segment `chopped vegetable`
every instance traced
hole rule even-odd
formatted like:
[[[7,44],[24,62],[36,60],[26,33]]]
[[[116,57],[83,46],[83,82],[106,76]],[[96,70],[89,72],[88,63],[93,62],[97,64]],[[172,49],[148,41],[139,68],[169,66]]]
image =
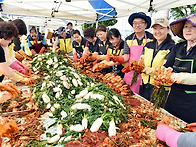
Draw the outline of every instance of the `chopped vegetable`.
[[[53,136],[53,137],[48,139],[47,141],[48,143],[52,143],[56,142],[60,139],[60,135],[57,135]]]
[[[110,137],[112,136],[116,136],[116,129],[115,122],[114,121],[110,121],[109,126],[108,133]]]
[[[47,94],[44,93],[42,96],[42,98],[45,103],[49,103],[50,101],[50,99]]]
[[[94,132],[98,131],[103,122],[103,119],[101,118],[97,118],[92,125],[90,129],[92,131],[90,132]]]
[[[90,109],[92,107],[90,105],[82,103],[77,103],[71,106],[71,108],[72,110],[77,109]]]
[[[83,118],[82,121],[82,125],[84,128],[85,130],[87,128],[88,122],[87,118]]]
[[[81,124],[78,124],[70,126],[70,130],[78,132],[80,132],[84,130],[84,128]]]

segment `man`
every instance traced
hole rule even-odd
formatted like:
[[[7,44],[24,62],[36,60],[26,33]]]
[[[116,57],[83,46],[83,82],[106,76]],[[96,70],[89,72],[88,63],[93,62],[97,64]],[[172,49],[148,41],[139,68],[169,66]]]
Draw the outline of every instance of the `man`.
[[[67,34],[71,35],[71,42],[75,41],[74,40],[72,34],[73,30],[74,32],[73,25],[70,21],[67,25],[67,27],[69,30],[68,29]]]
[[[45,37],[37,33],[36,29],[32,28],[30,30],[30,36],[28,40],[28,45],[33,55],[34,54],[42,54],[45,50],[47,48],[46,41]]]
[[[66,31],[68,32],[66,33],[71,35],[74,30],[73,27],[73,25],[70,21],[67,25],[67,26],[69,30],[70,31]]]
[[[54,53],[57,49],[59,49],[63,51],[69,55],[72,55],[72,48],[71,35],[66,33],[66,31],[65,27],[62,27],[62,26],[57,29],[57,34],[59,35],[56,39],[53,45],[53,49]]]
[[[112,59],[114,62],[118,62],[120,64],[127,62],[127,69],[130,62],[132,60],[139,60],[143,50],[143,48],[147,42],[151,41],[153,39],[153,35],[145,30],[146,29],[150,28],[151,24],[151,18],[144,13],[142,12],[137,12],[139,13],[134,13],[130,15],[128,20],[129,24],[133,27],[134,33],[133,33],[126,38],[125,41],[124,47],[123,56],[117,56]],[[137,83],[132,86],[131,86],[131,90],[136,93],[139,94],[139,89],[141,82],[141,75],[139,75],[138,78]],[[133,76],[134,71],[129,71],[131,72],[126,73],[124,77],[124,79],[128,85],[131,85],[132,76]]]

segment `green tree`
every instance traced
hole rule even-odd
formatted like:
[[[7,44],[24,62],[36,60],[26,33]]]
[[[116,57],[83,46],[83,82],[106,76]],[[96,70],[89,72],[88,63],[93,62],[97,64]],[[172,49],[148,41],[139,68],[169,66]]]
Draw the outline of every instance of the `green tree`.
[[[194,5],[179,6],[181,7],[171,8],[170,11],[171,17],[172,17],[177,20],[178,19],[180,19],[189,15],[192,14],[196,13],[196,4],[192,4]]]
[[[106,27],[111,26],[112,26],[117,23],[117,20],[116,19],[112,19],[110,20],[100,21],[99,20],[98,25],[100,24],[104,24]],[[83,30],[88,27],[95,27],[96,29],[96,23],[84,23],[82,26],[82,28]]]

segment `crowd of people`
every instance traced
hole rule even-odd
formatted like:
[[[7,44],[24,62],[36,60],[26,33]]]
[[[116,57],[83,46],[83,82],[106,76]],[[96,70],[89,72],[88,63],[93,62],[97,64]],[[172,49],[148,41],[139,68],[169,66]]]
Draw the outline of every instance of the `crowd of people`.
[[[170,86],[165,86],[165,94],[168,98],[165,109],[172,114],[188,123],[196,122],[196,67],[196,14],[193,14],[182,19],[175,21],[170,24],[167,18],[157,18],[152,22],[151,18],[141,11],[130,15],[127,22],[132,26],[134,32],[123,40],[118,29],[114,28],[108,30],[105,25],[100,25],[96,28],[91,27],[85,28],[83,32],[84,36],[82,36],[79,30],[74,30],[72,23],[66,24],[70,31],[66,31],[66,28],[62,26],[57,29],[57,35],[53,44],[52,50],[55,52],[60,50],[73,57],[74,60],[82,63],[86,62],[88,52],[89,52],[96,57],[92,64],[103,63],[107,65],[101,72],[114,72],[123,78],[133,92],[140,95],[149,101],[153,92],[155,69],[157,66],[172,67],[174,72],[171,77],[176,82]],[[30,69],[23,64],[17,55],[23,58],[31,59],[20,46],[20,37],[27,34],[26,26],[22,20],[18,19],[10,22],[0,22],[0,82],[6,76],[15,82],[32,83],[32,79],[27,76],[31,74]],[[191,146],[191,143],[196,144],[195,141],[185,138],[191,138],[196,135],[196,133],[186,135],[175,131],[165,125],[161,124],[158,127],[156,137],[172,146]],[[30,30],[30,34],[28,37],[28,46],[32,54],[42,54],[47,49],[47,45],[45,37],[37,32],[36,28],[32,27]],[[129,71],[129,65],[132,60],[143,61],[144,68],[141,75],[140,73],[135,84],[131,86],[131,81],[135,71]],[[176,35],[183,40],[179,43],[175,43],[170,34],[170,29],[174,35]],[[147,31],[151,26],[153,34]],[[107,60],[109,55],[113,55],[112,59]],[[121,71],[126,71],[125,73]]]
[[[196,89],[195,84],[196,86],[196,57],[196,14],[191,15],[170,24],[167,18],[158,18],[154,20],[153,24],[151,24],[151,18],[142,12],[131,14],[128,20],[129,24],[133,27],[134,32],[123,40],[118,29],[114,28],[108,30],[104,25],[100,25],[95,29],[91,27],[85,29],[83,38],[78,30],[74,30],[72,34],[74,41],[72,42],[73,46],[73,52],[74,60],[78,62],[78,58],[82,64],[86,61],[87,51],[93,53],[97,57],[93,64],[104,63],[108,65],[100,72],[114,72],[122,77],[127,84],[130,85],[134,72],[128,70],[131,60],[136,60],[138,61],[143,59],[143,63],[145,67],[142,72],[138,77],[136,83],[130,87],[132,91],[140,95],[149,101],[153,92],[154,84],[155,67],[160,66],[164,66],[165,68],[172,67],[175,73],[171,77],[175,82],[174,84],[165,86],[165,94],[168,98],[165,109],[172,114],[188,123],[196,122],[196,110],[195,105]],[[196,133],[180,133],[163,124],[159,124],[157,130],[156,137],[165,142],[170,146],[194,146],[196,142],[190,139],[195,137]],[[175,43],[170,34],[170,28],[173,34],[184,40],[180,43]],[[109,54],[116,55],[109,61],[106,60]],[[151,27],[153,30],[153,34],[145,30]],[[193,129],[196,125],[190,124]],[[127,68],[127,72],[123,73],[122,71],[126,71]]]

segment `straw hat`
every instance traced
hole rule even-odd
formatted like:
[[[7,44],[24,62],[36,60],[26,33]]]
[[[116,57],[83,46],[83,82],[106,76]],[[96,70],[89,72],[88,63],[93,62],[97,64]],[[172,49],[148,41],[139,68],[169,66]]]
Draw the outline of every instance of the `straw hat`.
[[[178,20],[171,23],[170,26],[172,32],[176,37],[176,35],[181,38],[185,40],[185,38],[183,36],[183,29],[184,25],[187,20],[193,24],[195,27],[196,25],[196,13],[194,14],[193,14],[184,18]]]

